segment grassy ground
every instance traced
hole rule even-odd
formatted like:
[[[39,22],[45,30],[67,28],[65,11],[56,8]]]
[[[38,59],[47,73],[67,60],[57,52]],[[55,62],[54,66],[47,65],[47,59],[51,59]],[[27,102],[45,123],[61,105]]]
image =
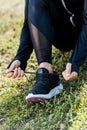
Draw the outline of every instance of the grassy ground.
[[[5,74],[6,67],[7,65],[11,60],[15,54],[16,53],[19,42],[19,37],[23,21],[23,19],[24,1],[18,0],[13,1],[11,0],[0,0],[0,130],[87,130],[87,77],[87,60],[85,63],[81,68],[80,75],[78,79],[73,81],[65,82],[61,74],[61,72],[64,68],[70,53],[66,53],[66,55],[64,55],[59,51],[54,48],[53,49],[53,56],[54,58],[53,63],[54,69],[58,72],[59,72],[62,83],[63,82],[65,89],[61,94],[55,97],[49,101],[45,101],[40,103],[26,103],[25,99],[25,95],[28,90],[32,87],[35,81],[35,76],[29,75],[27,75],[28,79],[28,80],[24,77],[20,79],[8,79]],[[28,63],[28,68],[36,70],[37,66],[36,58],[35,57],[34,53],[33,53]]]

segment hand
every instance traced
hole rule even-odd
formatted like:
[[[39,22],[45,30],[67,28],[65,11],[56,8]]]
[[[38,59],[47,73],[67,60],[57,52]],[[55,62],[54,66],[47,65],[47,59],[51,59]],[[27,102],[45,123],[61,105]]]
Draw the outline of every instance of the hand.
[[[13,61],[9,69],[6,70],[7,77],[9,78],[13,77],[12,78],[20,77],[24,76],[24,72],[25,71],[21,70],[20,66],[21,62],[18,60],[14,60],[16,61]]]
[[[76,79],[78,77],[78,73],[73,71],[74,72],[71,72],[72,64],[71,63],[67,63],[65,71],[62,72],[62,74],[64,78],[67,82],[69,80]]]

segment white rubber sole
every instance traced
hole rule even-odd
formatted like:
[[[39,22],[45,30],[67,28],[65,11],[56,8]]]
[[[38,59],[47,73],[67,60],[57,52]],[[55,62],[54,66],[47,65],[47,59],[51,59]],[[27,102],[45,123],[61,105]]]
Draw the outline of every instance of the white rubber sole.
[[[26,101],[31,102],[35,102],[43,100],[50,99],[54,96],[61,93],[63,90],[63,86],[60,82],[60,84],[54,88],[47,94],[38,94],[36,95],[31,93],[27,95],[29,96],[26,96]]]

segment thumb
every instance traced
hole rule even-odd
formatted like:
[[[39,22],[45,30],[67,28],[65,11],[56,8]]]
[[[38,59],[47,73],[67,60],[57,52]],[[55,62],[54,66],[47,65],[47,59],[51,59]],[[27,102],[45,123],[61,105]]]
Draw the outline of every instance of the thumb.
[[[71,71],[72,67],[71,69],[72,64],[71,63],[67,63],[66,68],[66,76],[69,76],[71,73]]]
[[[18,68],[20,65],[21,64],[17,61],[14,61],[10,66],[8,70],[7,68],[7,73],[12,71],[16,69],[14,68]]]
[[[16,68],[15,64],[11,64],[10,68],[6,70],[6,73],[8,73],[12,71]]]

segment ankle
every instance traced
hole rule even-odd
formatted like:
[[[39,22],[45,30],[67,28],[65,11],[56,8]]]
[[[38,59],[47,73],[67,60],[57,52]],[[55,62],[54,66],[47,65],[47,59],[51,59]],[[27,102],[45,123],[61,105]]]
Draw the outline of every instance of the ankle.
[[[52,66],[53,65],[47,62],[43,62],[39,64],[38,68],[44,68],[48,70],[50,72],[48,73],[53,73]]]

